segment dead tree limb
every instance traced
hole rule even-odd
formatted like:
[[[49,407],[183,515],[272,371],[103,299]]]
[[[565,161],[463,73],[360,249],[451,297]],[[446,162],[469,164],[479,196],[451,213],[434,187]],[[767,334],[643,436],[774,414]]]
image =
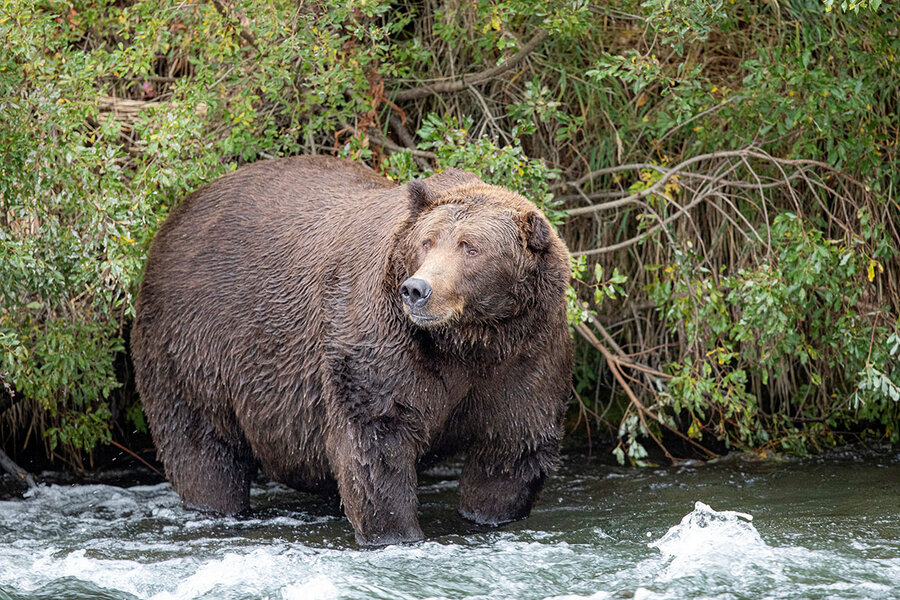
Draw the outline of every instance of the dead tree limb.
[[[576,189],[600,176],[634,170],[649,169],[662,173],[662,177],[651,186],[644,190],[612,201],[594,205],[574,208],[567,211],[568,216],[576,216],[611,209],[630,204],[637,200],[659,191],[673,176],[690,177],[710,180],[709,176],[697,174],[686,171],[687,167],[701,162],[720,159],[739,159],[745,164],[748,159],[762,160],[778,167],[782,175],[781,180],[765,183],[759,182],[755,183],[723,181],[719,180],[720,185],[761,189],[788,185],[796,178],[806,178],[805,170],[815,167],[836,175],[860,188],[865,189],[865,184],[839,171],[825,162],[808,159],[785,159],[775,157],[755,147],[747,147],[739,150],[712,152],[691,157],[668,169],[661,166],[648,163],[634,163],[603,168],[592,171],[572,181],[559,183],[553,186],[553,190]],[[796,173],[789,175],[782,170],[784,166],[800,168]]]
[[[0,467],[6,472],[22,481],[27,485],[29,489],[37,489],[37,485],[32,475],[19,466],[0,448]]]
[[[389,123],[396,134],[401,144],[407,148],[412,153],[413,159],[420,167],[427,170],[431,168],[429,162],[437,157],[430,157],[422,156],[416,146],[415,139],[406,127],[402,118],[393,112],[389,119]]]
[[[566,211],[568,216],[576,216],[619,207],[630,204],[645,197],[659,192],[673,176],[683,172],[685,168],[694,164],[708,160],[735,158],[742,158],[748,156],[748,151],[744,150],[707,153],[690,158],[669,169],[665,170],[661,178],[648,188],[623,198],[600,204],[590,206],[574,208]],[[645,168],[641,163],[637,165],[626,165],[620,168],[613,167],[594,171],[574,181],[570,185],[579,186],[591,180],[599,174],[607,174],[626,169]],[[651,168],[648,164],[647,168]]]

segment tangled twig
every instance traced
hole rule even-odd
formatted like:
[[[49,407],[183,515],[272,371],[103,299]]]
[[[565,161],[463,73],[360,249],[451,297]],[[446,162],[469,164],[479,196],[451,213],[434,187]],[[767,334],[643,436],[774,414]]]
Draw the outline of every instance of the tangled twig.
[[[672,427],[640,401],[630,384],[626,380],[623,368],[628,366],[635,367],[634,363],[620,354],[615,354],[602,343],[584,323],[579,323],[575,325],[576,331],[602,354],[610,370],[630,401],[630,405],[635,408],[644,428],[671,463],[676,464],[680,461],[669,452],[665,445],[653,431],[647,426],[646,417],[649,417],[682,439],[694,446],[708,457],[713,458],[719,456],[676,429]],[[606,332],[599,323],[593,322],[594,326],[598,328],[602,335]],[[645,366],[644,369],[658,375],[668,376]]]

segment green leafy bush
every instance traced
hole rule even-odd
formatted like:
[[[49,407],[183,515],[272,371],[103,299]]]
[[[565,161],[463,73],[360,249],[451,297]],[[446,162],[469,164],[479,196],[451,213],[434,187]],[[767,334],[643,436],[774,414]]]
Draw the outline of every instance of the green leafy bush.
[[[399,182],[455,166],[527,195],[545,210],[576,254],[568,307],[577,339],[576,409],[617,439],[616,455],[640,465],[651,461],[644,443],[653,438],[669,455],[731,448],[809,450],[854,434],[898,441],[898,333],[897,119],[897,7],[882,2],[629,0],[625,2],[486,0],[469,3],[220,0],[200,3],[94,0],[41,0],[0,6],[0,376],[44,436],[47,450],[77,461],[84,451],[118,436],[117,423],[144,427],[139,407],[123,391],[123,352],[146,251],[158,224],[186,193],[245,162],[300,153],[329,153],[360,160]]]
[[[809,446],[835,441],[828,431],[879,416],[892,443],[900,440],[894,385],[881,368],[897,376],[896,321],[880,324],[870,318],[873,308],[880,314],[890,314],[890,308],[869,306],[862,299],[873,295],[875,261],[868,256],[861,242],[855,249],[825,238],[821,231],[805,226],[795,214],[785,212],[776,217],[772,229],[772,254],[756,265],[719,278],[718,286],[692,255],[679,260],[679,269],[666,268],[649,287],[651,298],[660,306],[668,328],[681,327],[692,350],[682,361],[671,363],[667,369],[672,377],[658,399],[661,408],[671,408],[675,414],[684,414],[695,427],[688,434],[699,439],[707,428],[716,438],[738,447],[763,447],[777,443],[782,450],[809,451]]]

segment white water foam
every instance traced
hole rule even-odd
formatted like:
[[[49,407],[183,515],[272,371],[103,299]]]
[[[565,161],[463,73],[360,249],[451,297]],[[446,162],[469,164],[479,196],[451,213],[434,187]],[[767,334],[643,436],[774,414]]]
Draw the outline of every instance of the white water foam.
[[[340,593],[338,589],[331,580],[324,576],[319,575],[304,583],[288,585],[281,590],[281,595],[283,600],[332,600],[340,597]]]
[[[334,518],[271,508],[250,519],[213,518],[184,509],[168,484],[130,488],[100,485],[47,486],[31,499],[0,502],[0,598],[7,589],[20,597],[58,597],[55,590],[64,590],[64,597],[82,599],[101,591],[113,598],[148,600],[214,600],[245,598],[296,600],[333,600],[337,598],[387,598],[409,600],[424,598],[535,598],[534,585],[552,590],[552,576],[576,558],[567,543],[545,541],[547,532],[524,532],[527,542],[508,532],[480,534],[475,546],[433,542],[368,551],[308,545],[291,535],[319,522],[334,522]],[[531,567],[521,568],[526,556]]]
[[[649,547],[658,549],[665,561],[669,561],[662,575],[663,580],[689,576],[700,571],[726,573],[734,577],[744,575],[749,570],[762,569],[776,575],[780,570],[773,551],[763,540],[751,522],[753,517],[749,514],[732,511],[715,511],[710,506],[698,501],[691,512],[659,539],[650,543]]]
[[[464,598],[475,600],[606,600],[629,597],[635,600],[717,599],[896,599],[894,591],[900,581],[900,557],[895,536],[870,535],[855,545],[829,522],[790,520],[788,533],[803,532],[805,537],[786,537],[771,526],[773,511],[766,512],[766,543],[746,513],[714,510],[702,502],[657,540],[647,545],[644,536],[648,528],[667,527],[678,519],[660,523],[658,507],[632,513],[635,498],[629,498],[611,518],[592,503],[567,521],[567,529],[541,519],[556,508],[545,506],[524,525],[538,524],[537,531],[514,525],[505,530],[444,535],[423,543],[368,551],[353,549],[348,524],[336,517],[293,509],[295,497],[280,487],[255,488],[254,496],[262,508],[250,519],[219,519],[184,510],[174,492],[165,484],[124,489],[110,486],[48,486],[30,499],[0,503],[0,597],[81,600],[98,597],[122,600],[327,600],[346,599],[437,600]],[[823,544],[820,529],[835,534]]]
[[[751,523],[752,515],[734,511],[715,511],[710,506],[697,501],[692,512],[683,517],[679,525],[670,528],[662,538],[648,544],[648,546],[659,549],[665,557],[697,556],[720,552],[735,545],[755,547],[766,547],[765,543]]]

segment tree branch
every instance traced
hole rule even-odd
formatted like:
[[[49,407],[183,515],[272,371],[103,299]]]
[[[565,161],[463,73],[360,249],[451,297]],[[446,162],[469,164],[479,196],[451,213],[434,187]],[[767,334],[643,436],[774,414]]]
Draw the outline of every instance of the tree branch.
[[[534,37],[522,46],[518,52],[498,65],[484,70],[480,72],[461,76],[459,79],[451,80],[399,91],[393,97],[393,101],[400,101],[413,100],[430,96],[434,94],[459,92],[472,85],[479,84],[492,79],[511,69],[523,61],[549,34],[549,30],[540,30]]]
[[[22,481],[27,485],[29,489],[36,489],[37,486],[32,475],[20,467],[0,448],[0,468]]]
[[[415,159],[437,160],[436,154],[418,149],[401,146],[382,136],[380,130],[370,127],[365,130],[372,142],[392,152],[409,151]]]
[[[674,465],[681,461],[671,455],[656,435],[647,427],[644,415],[648,416],[705,454],[709,458],[714,458],[718,455],[669,425],[659,416],[645,406],[638,398],[626,380],[621,370],[622,366],[634,366],[634,363],[614,354],[599,341],[584,323],[577,323],[574,328],[593,346],[601,352],[616,380],[622,388],[637,411],[640,418],[650,436]]]
[[[243,27],[242,21],[238,17],[237,22],[233,24],[240,37],[256,50],[259,51],[258,45],[255,37]],[[235,20],[228,13],[226,9],[220,0],[210,0],[218,13],[227,20],[232,22]]]
[[[436,160],[436,156],[424,156],[418,153],[423,152],[417,149],[414,137],[406,128],[401,118],[396,114],[392,113],[389,119],[389,123],[399,139],[402,145],[406,147],[412,154],[414,161],[422,168],[427,170],[432,165],[428,164],[430,160]]]
[[[710,160],[733,158],[744,160],[751,158],[767,161],[778,166],[797,166],[801,167],[815,166],[839,175],[859,187],[865,187],[862,183],[841,173],[826,163],[805,159],[785,159],[777,158],[755,148],[746,148],[739,150],[714,152],[695,156],[685,160],[670,169],[664,169],[657,165],[638,163],[599,169],[586,174],[578,179],[566,184],[577,188],[598,176],[627,170],[642,169],[652,169],[662,173],[662,177],[651,186],[641,191],[609,202],[570,209],[565,212],[571,217],[616,208],[633,203],[660,190],[675,175],[679,175],[688,167],[699,162]],[[738,187],[751,187],[755,188],[770,187],[768,184],[747,185],[741,182],[735,182]],[[795,177],[784,174],[784,181],[772,183],[771,188],[789,182]],[[712,180],[709,177],[698,177],[702,179]],[[716,176],[715,180],[720,183],[721,179]],[[685,178],[695,174],[684,174]]]
[[[775,157],[753,146],[749,146],[739,150],[714,152],[695,156],[688,159],[669,169],[650,163],[633,163],[602,168],[590,172],[572,181],[557,183],[551,186],[551,190],[563,190],[567,188],[578,188],[597,177],[631,170],[646,169],[651,169],[664,174],[662,180],[666,180],[673,175],[678,174],[689,166],[702,161],[724,158],[739,158],[743,160],[750,158],[766,161],[781,166],[791,166],[804,167],[817,167],[835,174],[859,187],[866,187],[863,183],[839,171],[825,162],[808,159],[787,159]],[[776,187],[797,176],[789,177],[785,176],[785,180],[762,185],[764,187]],[[735,187],[747,187],[760,188],[759,184],[748,184],[744,182],[734,182]],[[590,207],[580,207],[578,213],[591,212]],[[693,177],[704,178],[700,175],[690,173],[684,175]]]
[[[693,200],[685,206],[676,205],[679,210],[647,230],[627,240],[613,245],[580,252],[572,252],[573,257],[597,255],[614,251],[644,240],[677,218],[688,215],[688,211],[694,208],[712,194],[712,190],[696,194]],[[659,189],[678,167],[676,167],[655,184],[642,192],[621,200],[584,208],[594,210],[574,209],[569,212],[569,216],[579,210],[578,214],[599,210],[613,204],[622,204],[632,202]],[[738,163],[734,163],[724,174],[717,175],[709,184],[710,188],[721,180],[726,175],[735,169]]]

